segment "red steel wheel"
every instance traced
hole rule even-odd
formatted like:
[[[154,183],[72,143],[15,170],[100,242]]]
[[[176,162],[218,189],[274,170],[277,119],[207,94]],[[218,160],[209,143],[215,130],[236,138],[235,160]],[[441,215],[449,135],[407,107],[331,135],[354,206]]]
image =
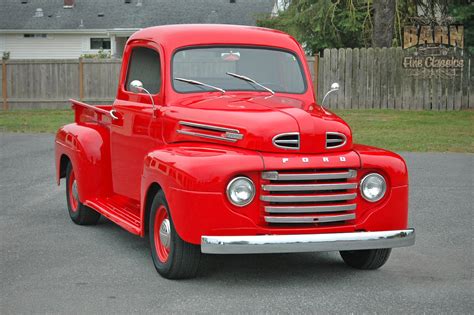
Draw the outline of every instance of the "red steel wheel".
[[[169,222],[168,214],[165,207],[162,204],[157,211],[154,222],[154,231],[155,249],[159,259],[164,264],[168,259],[170,251],[171,231],[170,220]]]
[[[86,206],[80,202],[79,194],[77,177],[75,172],[71,163],[69,163],[67,167],[66,174],[66,198],[68,210],[71,220],[75,223],[79,225],[93,225],[97,223],[100,218],[100,214],[94,210]]]
[[[170,279],[179,279],[195,277],[199,265],[201,254],[200,246],[189,243],[180,238],[175,229],[172,218],[171,213],[163,192],[159,191],[154,198],[151,206],[149,223],[149,234],[151,254],[154,265],[157,271],[164,277]]]
[[[68,182],[69,198],[70,203],[72,212],[77,212],[78,210],[79,201],[77,187],[77,182],[76,180],[74,171],[72,170],[70,174]]]

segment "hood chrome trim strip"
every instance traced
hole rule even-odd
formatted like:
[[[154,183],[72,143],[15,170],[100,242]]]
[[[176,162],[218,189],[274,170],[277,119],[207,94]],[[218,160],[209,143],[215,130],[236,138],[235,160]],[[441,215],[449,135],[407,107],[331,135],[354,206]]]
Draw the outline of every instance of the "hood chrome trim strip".
[[[225,132],[236,133],[240,133],[239,130],[235,129],[228,128],[217,126],[204,124],[191,122],[185,121],[179,121],[179,124],[185,126],[191,127],[208,130],[214,131]]]
[[[193,136],[210,139],[227,141],[230,142],[235,142],[238,140],[242,140],[243,136],[238,129],[227,128],[218,126],[204,124],[185,121],[179,121],[179,125],[199,129],[208,131],[221,132],[223,133],[220,136],[201,133],[193,131],[181,130],[176,130],[177,133],[180,134]]]

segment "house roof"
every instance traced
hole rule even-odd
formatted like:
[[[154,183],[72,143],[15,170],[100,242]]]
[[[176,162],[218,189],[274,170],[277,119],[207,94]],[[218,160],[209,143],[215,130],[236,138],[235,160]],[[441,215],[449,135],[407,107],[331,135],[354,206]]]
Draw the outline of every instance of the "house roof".
[[[63,8],[64,0],[27,0],[24,5],[21,0],[0,0],[0,29],[7,30],[66,30],[135,29],[158,25],[193,23],[213,23],[247,25],[254,25],[259,15],[271,13],[275,0],[140,0],[132,0],[128,4],[123,0],[76,0],[73,8]],[[37,9],[41,9],[42,16],[35,17]]]

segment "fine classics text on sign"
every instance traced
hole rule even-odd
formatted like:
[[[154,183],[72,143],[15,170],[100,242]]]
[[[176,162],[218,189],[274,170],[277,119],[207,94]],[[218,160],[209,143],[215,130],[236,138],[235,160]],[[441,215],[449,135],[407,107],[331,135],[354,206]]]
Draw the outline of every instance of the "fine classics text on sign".
[[[464,27],[461,25],[437,26],[422,25],[418,26],[404,26],[404,36],[403,49],[416,48],[410,56],[405,56],[403,60],[403,67],[409,71],[408,75],[427,79],[435,77],[448,79],[456,76],[462,72],[464,65],[463,55],[464,41]]]

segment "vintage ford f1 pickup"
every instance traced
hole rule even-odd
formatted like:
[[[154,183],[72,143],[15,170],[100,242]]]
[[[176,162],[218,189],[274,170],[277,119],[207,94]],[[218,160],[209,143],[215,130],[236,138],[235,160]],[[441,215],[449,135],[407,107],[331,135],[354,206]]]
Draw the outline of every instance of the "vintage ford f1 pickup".
[[[74,100],[75,122],[59,129],[55,139],[57,179],[66,178],[66,196],[69,216],[78,225],[96,224],[101,214],[135,235],[149,235],[152,259],[157,270],[162,276],[173,279],[191,277],[196,274],[201,254],[235,254],[339,251],[347,265],[361,269],[377,269],[387,261],[392,248],[414,245],[415,231],[408,228],[408,176],[405,161],[395,153],[363,145],[353,144],[351,130],[343,120],[316,103],[309,70],[302,47],[290,36],[281,32],[262,28],[222,25],[174,25],[143,29],[130,37],[125,48],[117,95],[112,105],[90,105]]]

